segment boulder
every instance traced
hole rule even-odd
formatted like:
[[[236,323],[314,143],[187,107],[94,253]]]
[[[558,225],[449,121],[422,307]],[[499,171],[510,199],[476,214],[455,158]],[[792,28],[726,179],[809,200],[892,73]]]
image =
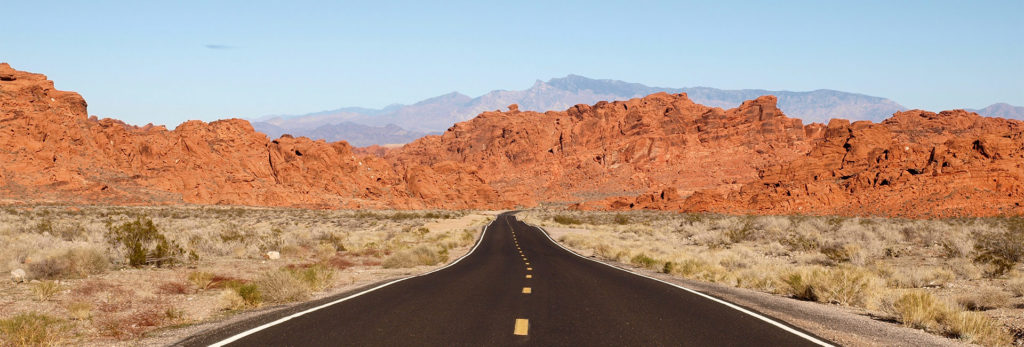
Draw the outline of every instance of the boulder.
[[[15,269],[10,272],[12,282],[17,283],[22,283],[26,282],[27,278],[25,277],[27,276],[25,270],[18,268],[19,269]]]

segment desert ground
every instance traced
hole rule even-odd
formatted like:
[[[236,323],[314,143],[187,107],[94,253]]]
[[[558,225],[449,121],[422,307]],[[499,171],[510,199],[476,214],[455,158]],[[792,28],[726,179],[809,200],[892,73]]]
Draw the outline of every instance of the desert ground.
[[[585,212],[556,209],[533,209],[518,214],[523,221],[544,227],[558,242],[583,255],[644,270],[660,272],[671,276],[753,290],[793,299],[816,302],[833,308],[926,331],[965,343],[987,345],[1024,345],[1024,268],[1021,264],[1024,253],[1024,218],[972,218],[927,220],[815,216],[743,216],[657,212]]]
[[[0,208],[0,270],[12,277],[0,284],[0,346],[47,345],[164,345],[186,336],[192,326],[211,325],[249,311],[263,310],[323,297],[387,279],[426,272],[464,255],[480,234],[481,227],[494,217],[492,213],[449,211],[330,211],[278,208],[194,207],[105,207],[37,206]]]

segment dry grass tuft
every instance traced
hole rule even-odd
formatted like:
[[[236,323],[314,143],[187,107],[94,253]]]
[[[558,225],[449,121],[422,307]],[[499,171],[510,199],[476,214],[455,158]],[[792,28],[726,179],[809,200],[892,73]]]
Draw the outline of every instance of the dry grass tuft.
[[[1006,333],[999,324],[990,318],[982,314],[975,312],[957,312],[950,315],[944,319],[945,331],[949,336],[957,338],[967,343],[973,343],[988,346],[1003,346],[1011,344],[1013,337]]]
[[[274,270],[263,273],[254,283],[259,292],[262,296],[263,300],[273,303],[283,303],[304,300],[310,297],[311,291],[307,285],[294,275],[291,271],[285,270]]]
[[[36,300],[42,302],[48,301],[62,290],[62,287],[57,281],[43,281],[36,283],[32,286],[32,292]]]
[[[231,289],[222,289],[218,298],[219,304],[222,309],[229,310],[238,310],[246,308],[246,303],[244,299],[235,291]]]
[[[845,305],[850,306],[865,307],[870,306],[880,291],[879,279],[871,272],[859,267],[846,266],[834,268],[819,267],[798,269],[782,276],[781,280],[785,285],[784,292],[798,299]]]
[[[206,290],[211,288],[214,284],[214,275],[210,273],[198,271],[189,273],[187,278],[190,283],[200,291]]]
[[[332,282],[335,276],[336,272],[332,267],[324,264],[314,264],[305,268],[293,269],[290,270],[290,274],[301,282],[312,291],[320,291],[328,287]]]
[[[58,346],[65,345],[71,325],[63,320],[46,315],[37,313],[23,313],[8,319],[0,320],[0,341],[3,345],[18,346]]]
[[[68,304],[66,308],[70,316],[74,319],[82,321],[83,320],[87,320],[91,318],[93,309],[93,304],[86,301],[75,301]]]
[[[431,266],[447,261],[448,258],[446,249],[423,245],[417,247],[396,252],[384,259],[381,265],[385,268],[406,268],[424,265]]]
[[[887,282],[890,287],[897,288],[914,288],[937,287],[941,287],[952,281],[956,278],[955,274],[948,270],[940,268],[919,268],[911,269],[899,270],[891,274]]]
[[[939,326],[941,321],[949,312],[949,308],[932,294],[925,291],[915,290],[901,295],[891,306],[892,312],[900,322],[907,326],[929,330],[936,330]]]

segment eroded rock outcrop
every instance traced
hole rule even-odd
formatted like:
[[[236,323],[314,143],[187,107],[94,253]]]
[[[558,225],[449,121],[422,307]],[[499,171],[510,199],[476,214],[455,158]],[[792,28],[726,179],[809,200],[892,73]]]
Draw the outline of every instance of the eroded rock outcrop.
[[[943,216],[1024,215],[1024,122],[984,117],[961,110],[936,113],[914,110],[899,113],[879,124],[834,120],[828,125],[824,139],[804,157],[774,166],[762,172],[760,180],[749,183],[736,192],[716,197],[693,196],[676,207],[686,210],[725,211],[739,213],[790,213],[883,215],[917,217]]]
[[[937,113],[916,110],[898,113],[881,123],[833,120],[828,124],[807,124],[783,115],[772,96],[764,96],[727,110],[695,104],[684,94],[655,94],[631,100],[574,106],[564,111],[526,112],[511,104],[508,111],[485,112],[470,121],[458,123],[442,135],[424,137],[400,148],[353,148],[344,141],[331,143],[287,136],[271,140],[240,118],[213,122],[189,121],[170,131],[161,126],[132,126],[116,120],[87,117],[85,100],[77,93],[58,91],[45,76],[18,71],[0,63],[0,183],[0,203],[53,202],[124,204],[225,204],[335,208],[474,208],[499,209],[560,202],[582,209],[648,209],[737,213],[929,216],[1024,214],[1024,122],[984,117],[960,110]]]
[[[0,158],[5,163],[0,170],[0,193],[6,201],[64,201],[90,203],[127,203],[131,204],[178,203],[319,207],[467,208],[479,203],[479,195],[446,194],[443,199],[418,193],[405,185],[405,176],[418,170],[431,170],[431,166],[400,171],[379,156],[359,155],[345,142],[329,143],[287,136],[271,141],[244,120],[231,119],[212,122],[188,121],[171,131],[159,126],[134,127],[115,120],[86,117],[86,102],[76,93],[57,91],[45,76],[13,70],[6,64],[0,64]],[[475,193],[486,192],[490,188],[482,183],[446,177],[437,181],[447,185],[457,185]]]
[[[776,98],[768,96],[747,102],[735,109],[725,110],[695,104],[683,94],[671,95],[662,93],[622,102],[601,102],[595,105],[577,105],[565,111],[521,112],[513,104],[507,112],[486,112],[472,120],[457,124],[440,136],[428,136],[386,154],[386,158],[404,166],[456,162],[472,167],[482,179],[500,193],[502,198],[527,206],[542,202],[575,202],[646,191],[653,186],[669,186],[687,194],[696,190],[710,189],[726,191],[758,178],[758,170],[772,163],[791,160],[807,152],[822,133],[820,124],[804,126],[799,120],[785,117],[776,106]]]

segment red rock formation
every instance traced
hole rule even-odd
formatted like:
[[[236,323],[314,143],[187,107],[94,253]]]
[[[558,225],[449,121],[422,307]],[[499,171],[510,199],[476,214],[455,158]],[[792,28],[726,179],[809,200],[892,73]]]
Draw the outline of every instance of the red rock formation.
[[[729,111],[695,104],[683,94],[657,94],[626,101],[578,105],[562,112],[525,112],[512,105],[507,112],[485,112],[472,120],[457,124],[440,136],[427,136],[400,148],[353,148],[344,142],[329,143],[287,136],[272,141],[241,119],[211,122],[189,121],[171,131],[159,126],[134,127],[115,120],[86,117],[86,102],[76,93],[58,91],[43,75],[20,72],[0,63],[0,181],[0,201],[135,204],[183,203],[344,208],[502,208],[564,202],[583,209],[649,209],[743,213],[776,213],[926,216],[1024,214],[1024,122],[978,116],[961,110],[933,113],[918,110],[898,113],[880,124],[834,120],[827,125],[801,123],[782,114],[772,96],[759,97]]]
[[[91,203],[181,203],[321,207],[467,208],[476,205],[489,188],[479,181],[455,176],[433,180],[442,186],[457,185],[475,194],[467,196],[448,194],[442,199],[406,187],[404,174],[380,157],[356,154],[346,142],[329,143],[287,136],[271,141],[244,120],[232,119],[213,122],[188,121],[171,131],[155,126],[134,127],[115,120],[86,118],[86,102],[76,93],[57,91],[45,76],[12,70],[7,64],[0,64],[0,153],[0,160],[6,164],[0,169],[0,196],[9,201],[65,201]]]
[[[540,202],[577,202],[647,190],[654,186],[670,186],[684,192],[705,189],[727,190],[758,178],[757,170],[771,163],[793,159],[809,150],[813,138],[820,137],[822,125],[803,126],[799,120],[786,118],[776,106],[774,97],[766,96],[747,102],[735,109],[725,110],[695,104],[683,94],[671,95],[662,93],[622,102],[601,102],[593,106],[579,105],[562,112],[520,112],[513,104],[508,112],[486,112],[472,120],[457,124],[441,136],[427,136],[385,155],[400,165],[434,164],[448,161],[462,163],[475,169],[481,178],[500,192],[503,198],[527,206]]]
[[[1024,214],[1024,128],[1024,122],[995,118],[987,118],[961,110],[936,113],[914,110],[899,113],[879,124],[833,120],[828,126],[824,140],[805,156],[797,160],[780,164],[762,172],[760,179],[731,194],[715,197],[693,196],[675,207],[687,210],[702,211],[706,210],[742,213],[791,213],[906,216],[911,217],[1015,215]]]

